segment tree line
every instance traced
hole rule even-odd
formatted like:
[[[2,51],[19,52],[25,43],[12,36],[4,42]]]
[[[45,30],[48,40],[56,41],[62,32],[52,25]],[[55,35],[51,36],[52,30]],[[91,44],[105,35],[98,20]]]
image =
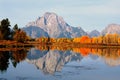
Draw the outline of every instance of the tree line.
[[[13,40],[19,42],[24,42],[29,38],[24,31],[19,28],[17,24],[16,23],[12,29],[10,23],[10,22],[8,18],[6,18],[7,19],[3,19],[1,22],[0,20],[0,40]]]
[[[60,44],[65,43],[71,44],[74,43],[89,44],[117,44],[115,45],[120,44],[120,35],[115,33],[116,34],[109,34],[103,35],[96,37],[92,37],[92,38],[88,36],[87,35],[75,38],[58,38],[42,37],[34,39],[38,42],[43,43],[62,43]],[[10,23],[10,22],[8,18],[4,19],[0,22],[0,40],[11,40],[19,42],[24,42],[29,40],[30,42],[31,38],[28,36],[27,36],[26,32],[25,32],[19,28],[17,24],[16,23],[12,29]]]
[[[91,38],[88,36],[83,36],[78,38],[74,38],[73,41],[73,42],[86,43],[100,44],[120,44],[120,35],[115,33],[114,34],[110,34],[102,35],[97,37],[93,37]]]
[[[92,38],[86,35],[84,36],[73,38],[50,38],[44,37],[36,38],[36,42],[37,41],[41,43],[64,43],[68,44],[66,43],[70,44],[74,43],[85,44],[117,44],[115,45],[120,44],[120,35],[115,33],[116,34],[109,34],[103,35],[96,37],[92,37]]]

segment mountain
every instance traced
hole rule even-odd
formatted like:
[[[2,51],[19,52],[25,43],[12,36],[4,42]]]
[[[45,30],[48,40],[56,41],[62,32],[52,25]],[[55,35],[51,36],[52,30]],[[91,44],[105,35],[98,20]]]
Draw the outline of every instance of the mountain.
[[[120,25],[116,24],[111,24],[107,26],[101,33],[102,35],[109,34],[114,34],[115,33],[120,34]]]
[[[87,35],[87,34],[82,28],[78,27],[73,27],[71,26],[67,23],[66,23],[62,17],[57,15],[58,14],[47,12],[43,15],[43,16],[38,18],[36,21],[30,22],[26,25],[27,26],[22,29],[25,30],[27,34],[31,36],[32,37],[36,38],[37,37],[41,37],[42,34],[43,36],[45,32],[46,35],[44,36],[47,36],[47,33],[50,37],[57,38],[65,37],[70,38],[78,37],[83,35]],[[33,32],[34,28],[39,28],[37,29],[39,30],[35,29],[35,32],[34,30]],[[40,36],[38,36],[39,34]]]
[[[26,27],[22,29],[28,34],[26,35],[33,37],[31,38],[43,37],[41,36],[45,37],[48,37],[49,36],[47,32],[46,32],[42,29],[38,27],[34,26],[28,26],[30,27]]]
[[[90,37],[96,37],[100,36],[100,32],[96,30],[91,31],[90,33],[88,33]]]

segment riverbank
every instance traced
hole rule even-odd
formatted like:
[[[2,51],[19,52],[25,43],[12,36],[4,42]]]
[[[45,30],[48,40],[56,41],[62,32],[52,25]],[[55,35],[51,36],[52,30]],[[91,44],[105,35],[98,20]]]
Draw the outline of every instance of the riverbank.
[[[107,48],[105,47],[109,48],[108,47],[116,48],[120,48],[120,44],[106,44],[108,43],[104,44],[106,43],[102,44],[98,43],[97,44],[93,43],[76,43],[72,42],[66,43],[68,42],[64,43],[66,42],[59,42],[61,43],[57,42],[52,43],[52,42],[47,43],[41,42],[43,43],[36,41],[27,41],[23,43],[15,41],[6,40],[2,40],[1,42],[0,40],[0,48],[10,48],[23,47],[23,48],[26,47],[42,46],[56,46],[60,47],[58,46],[62,47],[60,46],[65,47],[87,47],[100,48]]]
[[[30,42],[25,42],[23,43],[15,41],[3,40],[1,41],[0,42],[0,48],[6,48],[13,47],[11,48],[20,47],[31,47],[35,45],[36,44],[34,44]]]

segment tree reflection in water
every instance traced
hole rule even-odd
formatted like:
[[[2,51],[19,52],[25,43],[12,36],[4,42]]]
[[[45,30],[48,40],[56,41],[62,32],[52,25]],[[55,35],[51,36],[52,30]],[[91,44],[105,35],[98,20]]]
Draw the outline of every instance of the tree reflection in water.
[[[9,65],[9,61],[11,61],[13,66],[16,68],[18,63],[20,63],[20,62],[25,60],[30,63],[35,65],[38,69],[41,69],[46,75],[46,73],[49,74],[53,74],[58,71],[61,71],[64,65],[69,62],[74,61],[78,61],[80,62],[84,57],[89,56],[92,58],[92,57],[93,56],[97,56],[96,58],[100,57],[104,60],[107,65],[112,66],[116,66],[120,65],[120,49],[118,48],[89,48],[91,47],[87,48],[80,47],[78,48],[79,47],[74,48],[76,47],[64,46],[36,46],[35,48],[31,48],[29,51],[25,49],[18,49],[17,51],[17,49],[13,51],[0,51],[0,71],[2,72],[6,71]],[[92,54],[92,56],[90,55]]]
[[[27,55],[27,50],[23,50],[22,48],[22,50],[8,51],[0,51],[0,71],[2,72],[6,72],[7,69],[9,65],[9,59],[11,61],[14,67],[16,67],[18,63],[24,60],[25,60],[25,59]]]
[[[0,71],[2,72],[6,71],[9,65],[9,61],[10,55],[8,51],[3,51],[5,52],[0,51]]]
[[[73,48],[74,53],[75,52],[79,52],[79,53],[83,55],[81,56],[88,56],[90,54],[103,58],[106,64],[110,66],[116,66],[120,65],[120,49],[116,48]]]
[[[25,50],[19,50],[17,51],[13,51],[12,53],[11,60],[14,67],[16,67],[18,63],[24,60],[25,60],[25,59],[27,55],[27,51]]]
[[[49,46],[49,50],[48,51],[48,46],[36,46],[36,48],[32,48],[31,51],[29,51],[26,61],[30,63],[35,65],[37,68],[42,70],[44,74],[45,73],[50,74],[54,74],[54,72],[61,71],[64,65],[69,62],[74,61],[78,61],[80,62],[84,57],[89,56],[93,57],[91,56],[97,56],[103,58],[103,59],[107,65],[112,66],[116,66],[120,65],[120,49],[114,48],[84,48],[82,47],[78,48],[74,48],[66,46]]]

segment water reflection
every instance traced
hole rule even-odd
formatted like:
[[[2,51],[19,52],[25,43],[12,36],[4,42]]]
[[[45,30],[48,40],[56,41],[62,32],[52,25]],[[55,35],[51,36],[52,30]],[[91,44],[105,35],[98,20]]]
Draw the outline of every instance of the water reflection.
[[[64,46],[49,46],[49,47],[50,52],[52,50],[54,54],[54,50],[57,50],[60,54],[60,51],[64,51],[63,52],[65,55],[65,53],[64,52],[69,51],[70,51],[75,54],[77,55],[79,52],[80,56],[84,57],[89,56],[92,58],[93,55],[94,59],[96,56],[96,58],[100,57],[104,59],[105,63],[110,66],[116,66],[120,65],[120,48],[116,47],[103,47],[99,48],[91,47],[92,48],[88,47],[90,48],[85,47],[75,48],[76,47]],[[38,49],[42,51],[47,50],[48,52],[48,47],[44,46],[37,46],[36,49]],[[67,54],[71,53],[69,52],[67,53],[66,53]]]
[[[25,60],[25,59],[27,56],[27,50],[19,50],[17,51],[12,51],[10,58],[14,67],[16,67],[18,63],[24,60]]]
[[[28,53],[27,58],[27,62],[28,62],[35,65],[37,68],[42,70],[44,74],[45,73],[54,74],[54,72],[61,71],[64,65],[69,62],[74,61],[78,61],[80,62],[83,58],[88,56],[95,60],[96,59],[100,57],[103,58],[103,59],[107,65],[112,66],[116,66],[120,65],[120,49],[114,48],[73,48],[65,46],[60,47],[56,46],[37,46],[36,48],[32,48]]]
[[[73,51],[76,52],[81,53],[82,56],[87,56],[91,54],[95,56],[97,56],[103,58],[103,59],[107,65],[112,66],[116,66],[120,65],[120,49],[116,48],[73,48]]]
[[[119,66],[120,64],[120,49],[118,48],[84,48],[82,47],[78,48],[66,46],[36,46],[35,48],[27,49],[21,49],[9,50],[7,49],[3,51],[0,51],[0,70],[1,72],[5,72],[8,68],[11,61],[13,67],[16,68],[18,63],[23,62],[21,61],[26,61],[31,64],[35,65],[37,69],[39,69],[45,74],[54,74],[55,72],[62,71],[62,69],[64,66],[66,64],[72,61],[79,62],[85,58],[85,57],[89,57],[94,60],[97,60],[98,58],[102,58],[107,65],[112,66]]]
[[[25,59],[27,55],[27,50],[23,49],[20,50],[18,49],[11,51],[0,51],[0,70],[2,73],[6,72],[6,71],[9,66],[11,60],[13,66],[16,67],[18,63],[24,60],[25,60]]]
[[[79,54],[77,54],[69,50],[64,51],[52,50],[47,51],[45,50],[40,50],[39,53],[37,53],[38,51],[34,48],[32,49],[31,49],[27,57],[27,62],[31,63],[35,65],[36,65],[37,68],[42,70],[45,74],[49,74],[47,73],[53,74],[55,72],[63,70],[62,69],[65,64],[71,61],[80,61],[82,58],[83,57]],[[39,56],[39,58],[37,57],[35,56]],[[29,56],[34,55],[31,57]],[[34,54],[31,53],[34,52]],[[35,52],[36,50],[36,54]]]
[[[9,64],[9,60],[10,56],[8,51],[2,52],[1,50],[0,52],[0,71],[3,72],[7,70]]]

